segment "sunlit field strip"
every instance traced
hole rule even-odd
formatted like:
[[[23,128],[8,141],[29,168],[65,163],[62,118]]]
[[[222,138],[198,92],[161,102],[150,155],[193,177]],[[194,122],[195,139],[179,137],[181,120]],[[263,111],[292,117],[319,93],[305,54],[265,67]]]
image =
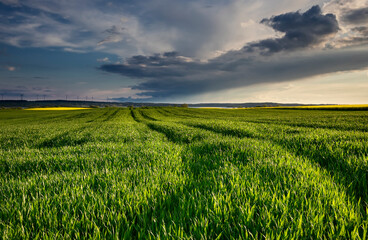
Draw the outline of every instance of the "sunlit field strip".
[[[264,109],[270,108],[268,109],[277,108],[281,108],[300,109],[338,109],[342,108],[340,109],[348,108],[346,109],[361,108],[368,108],[368,104],[356,104],[352,105],[319,105],[301,106],[285,106],[267,107],[258,107],[261,108],[266,108]]]
[[[334,105],[318,106],[302,106],[298,108],[320,108],[318,107],[327,108],[355,108],[355,107],[359,108],[364,107],[368,107],[368,104],[357,104],[353,105]]]
[[[271,109],[278,108],[282,109],[286,108],[299,109],[306,109],[304,108],[311,109],[320,109],[327,108],[325,109],[332,108],[368,108],[368,104],[355,104],[351,105],[316,105],[296,106],[279,106],[269,107],[265,106],[253,107],[197,107],[194,109],[222,109],[226,110],[247,109]]]

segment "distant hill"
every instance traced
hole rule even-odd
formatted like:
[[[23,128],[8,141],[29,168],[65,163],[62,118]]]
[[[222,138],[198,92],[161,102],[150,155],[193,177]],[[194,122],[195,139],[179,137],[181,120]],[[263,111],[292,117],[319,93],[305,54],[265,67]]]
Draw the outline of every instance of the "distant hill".
[[[45,107],[58,107],[56,106],[65,107],[92,107],[90,106],[99,107],[127,107],[131,106],[138,107],[149,106],[147,107],[162,106],[181,106],[184,104],[164,103],[154,103],[146,102],[148,103],[126,102],[107,102],[85,101],[72,101],[60,100],[38,101],[16,100],[4,100],[0,102],[0,107],[11,108],[16,108]],[[269,102],[262,102],[258,103],[207,103],[189,104],[185,104],[186,106],[195,108],[206,107],[234,108],[259,107],[264,107],[287,106],[303,106],[303,104],[298,104],[292,103],[288,104],[284,104]]]

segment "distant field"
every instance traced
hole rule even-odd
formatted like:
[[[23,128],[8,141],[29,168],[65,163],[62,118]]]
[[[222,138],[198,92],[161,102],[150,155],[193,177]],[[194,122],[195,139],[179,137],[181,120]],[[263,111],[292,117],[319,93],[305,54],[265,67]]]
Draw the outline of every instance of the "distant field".
[[[37,111],[41,110],[46,111],[65,110],[82,110],[91,109],[89,108],[73,107],[46,107],[42,108],[28,108],[24,110],[37,110]]]
[[[368,110],[368,104],[356,104],[352,105],[320,105],[302,106],[295,106],[287,107],[283,106],[277,107],[263,107],[266,108],[270,108],[289,109],[303,109],[322,110],[364,110]]]
[[[68,111],[44,111],[0,110],[0,236],[4,239],[68,239],[72,238],[181,239],[292,239],[368,239],[368,111],[281,109],[198,109],[167,107],[163,108],[111,108]]]

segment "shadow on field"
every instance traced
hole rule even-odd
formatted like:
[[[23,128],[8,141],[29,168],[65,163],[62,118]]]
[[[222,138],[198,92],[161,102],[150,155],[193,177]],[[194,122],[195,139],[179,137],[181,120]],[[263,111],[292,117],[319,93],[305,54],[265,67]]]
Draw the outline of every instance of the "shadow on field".
[[[91,134],[87,132],[82,135],[78,135],[77,133],[79,133],[85,129],[87,127],[81,127],[83,128],[79,128],[72,131],[68,131],[61,134],[55,136],[49,139],[47,139],[36,145],[36,148],[56,148],[68,146],[74,146],[81,145],[89,141]]]
[[[231,129],[222,129],[220,130],[213,127],[209,125],[197,123],[196,124],[190,123],[182,123],[185,125],[192,127],[209,131],[220,134],[226,136],[234,136],[240,138],[248,138],[257,139],[259,138],[255,136],[255,134],[249,131],[238,131]]]

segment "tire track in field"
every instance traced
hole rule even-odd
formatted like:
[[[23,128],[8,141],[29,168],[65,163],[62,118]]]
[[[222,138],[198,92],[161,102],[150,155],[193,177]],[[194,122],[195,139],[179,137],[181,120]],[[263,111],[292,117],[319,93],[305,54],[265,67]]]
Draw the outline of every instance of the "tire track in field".
[[[249,132],[240,134],[233,131],[222,132],[210,126],[202,126],[204,125],[197,126],[190,124],[189,126],[203,130],[210,131],[216,134],[228,137],[231,136],[241,139],[246,138],[264,142],[270,145],[278,146],[285,150],[292,156],[301,157],[313,164],[312,166],[315,168],[321,167],[331,174],[326,176],[333,181],[337,181],[338,186],[339,185],[343,187],[338,190],[347,194],[350,200],[360,206],[360,212],[363,218],[367,217],[366,209],[368,206],[368,196],[367,192],[368,188],[367,186],[368,180],[368,166],[350,165],[342,159],[338,160],[340,165],[337,169],[335,164],[329,164],[323,161],[326,157],[322,154],[318,155],[318,158],[313,158],[313,153],[319,154],[319,151],[311,152],[312,151],[295,152],[293,147],[290,145],[285,145],[281,142],[274,139],[270,140],[266,137],[258,137]],[[184,123],[180,123],[178,124],[187,125]]]
[[[147,117],[141,114],[141,111],[135,110],[129,110],[132,112],[130,112],[132,117],[136,122],[144,125],[149,129],[158,133],[164,135],[167,140],[174,144],[178,144],[189,143],[190,141],[189,139],[185,138],[184,138],[179,134],[175,134],[175,132],[171,130],[164,127],[164,125],[158,123],[158,121],[150,120],[152,119]]]
[[[51,137],[49,137],[38,143],[37,142],[31,147],[29,147],[30,151],[34,151],[36,160],[28,157],[27,159],[23,160],[24,156],[20,155],[21,161],[14,161],[10,162],[5,160],[0,162],[0,175],[6,175],[12,178],[20,177],[28,178],[40,173],[41,172],[45,174],[53,174],[63,172],[72,172],[85,171],[85,168],[88,164],[89,159],[81,158],[79,154],[80,149],[75,149],[77,156],[76,158],[71,157],[70,161],[64,159],[61,161],[57,158],[39,157],[47,154],[49,151],[54,153],[53,155],[58,156],[58,152],[69,151],[73,152],[75,150],[64,150],[63,147],[77,147],[91,142],[100,141],[92,136],[92,132],[96,133],[95,129],[96,125],[87,124],[83,124],[84,126],[68,129]],[[94,164],[98,169],[104,165],[104,161],[96,161]],[[122,142],[127,142],[128,138],[126,139],[121,139]],[[56,152],[53,151],[60,148],[62,148]],[[76,136],[77,132],[80,135]]]
[[[207,130],[219,134],[226,136],[233,136],[239,138],[249,138],[266,141],[272,144],[277,145],[288,151],[288,153],[297,157],[304,157],[309,161],[317,164],[328,171],[340,185],[344,186],[348,191],[347,193],[358,203],[360,198],[363,202],[361,203],[363,207],[368,207],[368,165],[353,165],[346,162],[344,158],[340,159],[333,156],[327,156],[322,152],[317,149],[313,151],[312,149],[304,149],[302,144],[298,145],[293,139],[289,140],[284,139],[280,140],[269,138],[267,136],[261,137],[257,136],[253,133],[249,132],[239,132],[224,128],[224,130],[216,129],[215,127],[204,124],[189,124],[189,126]],[[295,151],[296,147],[298,151]],[[185,123],[180,123],[185,125]]]
[[[61,131],[54,131],[55,135],[40,138],[41,141],[33,141],[29,147],[29,151],[35,151],[35,156],[43,155],[52,148],[59,149],[63,152],[60,148],[69,147],[77,147],[93,141],[92,132],[95,126],[93,123],[83,122],[83,118],[87,116],[94,116],[98,112],[85,112],[72,115],[68,117],[71,118],[78,124],[76,125],[70,126],[66,129],[61,129]],[[70,164],[58,161],[58,159],[48,159],[49,163],[42,158],[35,160],[30,159],[20,161],[8,162],[3,160],[0,164],[3,171],[0,171],[4,174],[14,177],[20,176],[25,177],[29,177],[35,175],[40,170],[54,173],[55,172],[63,172],[67,168],[61,166],[70,166]],[[80,159],[74,164],[77,164],[76,169],[84,160]],[[98,119],[102,116],[106,116],[106,112],[93,119]],[[76,167],[70,167],[70,169],[74,169]]]
[[[10,162],[5,160],[0,162],[0,173],[3,175],[8,175],[14,178],[21,176],[24,177],[29,177],[38,174],[40,170],[44,171],[57,172],[62,172],[63,167],[60,166],[61,162],[57,159],[46,159],[41,158],[36,160],[30,159],[19,161],[14,161]],[[81,145],[82,145],[90,141],[89,138],[90,134],[87,130],[81,137],[75,138],[75,131],[82,132],[90,127],[86,126],[83,126],[64,132],[35,144],[30,150],[34,149],[40,150],[35,152],[35,157],[46,153],[51,150],[48,149],[50,148],[75,147]],[[71,163],[65,162],[66,166]]]
[[[141,114],[141,111],[139,111],[131,110],[131,115],[134,120],[138,123],[144,124],[146,126],[151,130],[159,133],[164,135],[166,138],[166,139],[175,144],[182,143],[188,143],[188,141],[182,139],[180,135],[174,134],[174,132],[166,130],[162,127],[160,127],[160,125],[152,123],[152,122],[156,122],[148,118],[147,118]]]
[[[140,123],[142,122],[141,119],[140,120],[137,114],[134,110],[131,109],[130,112],[131,117],[132,117],[135,122]]]
[[[68,120],[72,121],[81,120],[85,120],[86,122],[87,123],[92,122],[96,119],[97,119],[101,116],[100,114],[99,116],[100,112],[99,110],[93,111],[89,110],[85,110],[89,112],[84,112],[76,114],[75,113],[70,115],[70,116],[65,119]],[[103,115],[104,113],[101,114]],[[97,118],[96,116],[97,114]]]
[[[135,111],[131,111],[131,115],[136,122],[145,125],[148,129],[166,137],[165,139],[173,145],[181,146],[185,149],[181,153],[181,158],[184,164],[184,168],[187,176],[184,184],[172,186],[168,183],[164,183],[163,188],[173,189],[166,194],[158,194],[153,197],[155,204],[151,206],[147,214],[150,217],[154,216],[161,224],[164,223],[166,228],[170,228],[176,226],[171,216],[179,216],[183,219],[175,223],[183,224],[181,227],[188,236],[193,237],[190,233],[193,225],[193,219],[200,217],[201,215],[205,216],[211,213],[206,206],[207,202],[212,202],[214,186],[218,186],[217,178],[213,177],[214,174],[218,174],[223,163],[214,160],[210,156],[217,153],[207,151],[208,145],[200,146],[203,144],[192,146],[188,145],[189,141],[185,140],[180,134],[176,134],[177,138],[170,136],[176,132],[165,129],[165,125],[161,126],[157,123],[148,119],[144,119],[144,117]],[[224,230],[221,226],[215,223],[208,223],[211,230],[211,236],[214,238],[221,235]],[[201,201],[206,201],[202,203],[202,207],[198,209],[197,204],[198,199],[192,195],[195,192],[201,195]],[[187,199],[191,207],[183,206],[183,197]],[[196,211],[191,211],[183,215],[183,211],[197,208]],[[168,210],[170,214],[162,214],[163,205],[166,213]],[[137,219],[144,219],[143,216]],[[158,228],[162,227],[158,224]],[[201,141],[196,141],[197,143]]]
[[[91,123],[99,121],[99,120],[104,121],[107,119],[109,119],[110,116],[114,114],[115,116],[118,110],[114,111],[110,109],[106,110],[105,108],[104,111],[101,115],[100,115],[90,120],[86,121],[86,123]]]
[[[351,181],[344,179],[344,173],[342,170],[348,168],[352,172],[356,171],[354,166],[349,166],[346,162],[342,162],[342,167],[340,168],[341,172],[337,172],[335,167],[327,164],[319,159],[311,159],[310,153],[306,152],[302,153],[298,152],[294,152],[294,150],[292,146],[287,147],[280,142],[274,140],[270,140],[266,137],[259,137],[255,135],[251,132],[238,132],[229,130],[224,132],[217,129],[211,126],[202,124],[194,125],[191,124],[187,126],[201,129],[219,134],[227,137],[231,136],[239,138],[248,138],[256,140],[264,141],[272,145],[278,146],[287,151],[288,153],[297,157],[304,157],[308,161],[316,163],[320,166],[324,168],[333,176],[338,175],[338,178],[335,177],[334,179],[338,179],[338,183],[353,192],[353,194],[347,192],[351,198],[358,202],[356,197],[360,197],[364,201],[368,200],[360,191],[365,188],[359,187],[355,189],[350,188]],[[171,131],[157,125],[146,120],[139,119],[140,122],[146,124],[149,128],[166,136],[168,140],[176,144],[186,144],[191,143],[191,141],[178,135],[172,129]],[[364,170],[362,171],[358,171],[358,176],[362,176],[361,180],[362,179],[367,176]],[[184,123],[175,123],[178,124],[187,125]],[[197,141],[201,140],[200,136]],[[364,207],[365,202],[361,205]],[[140,118],[136,116],[137,119]]]
[[[197,114],[194,117],[193,113],[184,112],[183,110],[179,111],[176,111],[176,109],[172,109],[168,110],[164,109],[164,111],[165,111],[172,116],[178,118],[178,117],[183,118],[195,119],[198,118],[206,118],[202,116],[201,116]]]
[[[35,146],[37,148],[58,148],[68,146],[74,146],[81,145],[89,141],[91,135],[89,132],[83,131],[89,128],[88,126],[82,126],[84,127],[80,127],[70,130],[66,131],[51,138],[43,141]],[[76,132],[84,132],[83,136],[80,138],[76,138],[75,135]]]
[[[78,118],[84,116],[90,115],[92,113],[84,112],[87,110],[78,110],[77,112],[71,111],[65,112],[61,111],[55,111],[51,113],[48,111],[26,111],[22,112],[22,113],[26,112],[27,114],[23,116],[18,114],[16,117],[10,118],[8,118],[4,121],[11,121],[11,124],[14,125],[19,123],[24,124],[25,121],[29,124],[39,124],[41,119],[43,124],[50,122],[54,123],[60,121],[65,122],[65,120],[73,119],[73,117],[77,117]],[[30,114],[33,113],[30,117],[30,115],[27,115]],[[80,111],[85,111],[81,113],[80,112]],[[34,116],[37,115],[37,117]]]
[[[119,109],[117,109],[113,112],[103,120],[103,122],[107,122],[112,120],[117,115],[119,111]]]
[[[310,161],[318,164],[329,172],[333,176],[338,176],[339,182],[341,184],[347,188],[352,190],[354,194],[351,196],[360,198],[365,202],[368,200],[367,193],[368,170],[365,168],[360,168],[356,166],[347,164],[343,159],[336,159],[340,165],[337,169],[335,165],[325,161],[326,157],[322,152],[316,151],[303,151],[302,145],[299,149],[299,151],[295,152],[295,145],[293,140],[289,140],[285,146],[285,139],[279,141],[276,139],[270,139],[266,136],[260,137],[251,132],[244,131],[240,132],[229,129],[225,129],[219,130],[211,126],[205,124],[189,125],[181,123],[188,126],[202,129],[226,136],[232,136],[240,138],[249,138],[271,142],[287,150],[292,155],[305,157]],[[165,135],[168,140],[174,143],[187,144],[196,141],[202,140],[203,138],[199,136],[193,138],[183,137],[179,134],[175,134],[175,131],[171,131],[166,128],[154,123],[150,123],[151,119],[146,117],[141,114],[131,111],[134,120],[138,122],[143,123],[152,130],[156,131]],[[358,180],[354,180],[358,185],[350,189],[351,180],[345,179],[346,171],[353,173],[357,176]],[[331,159],[334,156],[330,156]],[[364,181],[365,178],[367,181]]]
[[[357,127],[355,126],[351,127],[347,126],[332,126],[320,125],[312,123],[308,124],[309,123],[290,123],[286,121],[279,122],[271,120],[246,120],[242,121],[241,119],[241,122],[255,123],[266,124],[280,125],[279,126],[285,125],[295,127],[300,127],[312,129],[319,129],[317,128],[336,130],[355,131],[357,130]],[[368,130],[367,128],[363,128],[359,127],[358,126],[358,131],[364,132],[368,132]]]
[[[140,110],[139,109],[139,114],[146,120],[154,121],[158,121],[158,119],[152,117],[147,115],[144,111]]]
[[[160,109],[156,109],[158,113],[159,113],[163,116],[166,117],[170,117],[171,113],[170,115],[169,112],[165,110],[164,111],[161,107]]]
[[[175,135],[175,125],[172,130],[168,124],[163,123],[161,127],[159,123],[152,122],[146,119],[141,119],[141,114],[137,119],[152,130],[165,135],[170,142],[184,146],[186,150],[182,152],[182,158],[189,177],[186,183],[179,188],[178,191],[174,191],[167,197],[157,196],[156,202],[171,206],[170,216],[178,214],[175,213],[183,211],[178,205],[180,205],[180,198],[184,197],[189,199],[193,197],[192,193],[197,191],[207,204],[213,201],[214,192],[219,183],[218,178],[223,180],[224,174],[221,170],[227,162],[238,167],[247,165],[250,161],[234,161],[234,157],[237,159],[248,159],[247,152],[243,156],[238,150],[234,152],[231,146],[228,146],[226,138],[224,141],[209,143],[198,140],[191,142],[183,141],[169,135]],[[278,185],[278,180],[268,177],[264,177],[262,181],[266,185],[270,184],[271,186]],[[267,167],[267,163],[264,175],[270,173],[267,171],[275,171],[275,174],[280,174],[277,172],[283,169],[274,168],[274,163]],[[312,164],[309,171],[313,172],[312,176],[317,177],[319,170]],[[214,233],[218,234],[225,229],[216,226],[211,226],[211,229],[215,229]],[[266,203],[259,200],[254,203],[261,210]],[[250,146],[247,148],[257,156],[259,149]],[[271,145],[261,143],[267,141],[254,138],[255,142],[260,142],[255,145]],[[188,214],[189,218],[183,221],[188,222],[199,215],[192,215]],[[329,175],[325,176],[321,179],[328,179],[330,185],[333,183]],[[208,212],[204,211],[197,214],[208,215]],[[339,189],[335,191],[339,191],[341,195],[346,192]],[[160,206],[155,205],[153,209],[161,209]],[[189,230],[189,226],[184,226],[184,231]],[[164,222],[172,226],[170,221],[165,220]],[[285,186],[292,189],[293,184]],[[149,216],[157,214],[154,210]],[[234,224],[239,221],[235,216]],[[298,167],[294,167],[295,171],[299,172]],[[270,153],[278,150],[276,147],[274,151],[270,149]],[[298,218],[299,211],[294,212]],[[232,215],[231,211],[225,214]],[[239,179],[245,176],[239,175]],[[298,210],[302,206],[297,206]],[[233,137],[226,136],[230,139]],[[177,126],[181,124],[175,123]],[[266,170],[269,166],[270,170]],[[286,184],[282,180],[282,184]],[[278,155],[278,152],[273,153]],[[224,156],[220,155],[223,152]],[[275,221],[278,221],[276,216]],[[272,208],[272,205],[268,207]],[[211,236],[216,237],[217,235]]]

